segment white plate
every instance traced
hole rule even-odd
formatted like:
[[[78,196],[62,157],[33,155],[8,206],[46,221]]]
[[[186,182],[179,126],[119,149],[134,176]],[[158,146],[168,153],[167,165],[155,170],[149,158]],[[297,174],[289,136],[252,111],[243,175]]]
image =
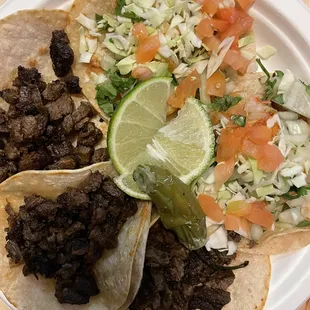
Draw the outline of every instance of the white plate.
[[[251,9],[251,13],[255,19],[255,30],[258,46],[269,44],[277,48],[278,53],[265,63],[270,70],[277,69],[284,69],[289,68],[297,76],[308,83],[310,82],[310,37],[309,30],[310,10],[299,0],[256,0],[255,6]],[[274,256],[271,258],[272,266],[272,276],[270,286],[270,290],[265,310],[297,310],[310,296],[310,246],[301,250],[283,255]],[[9,0],[0,9],[0,19],[19,10],[41,8],[51,9],[55,8],[68,9],[71,5],[71,0]],[[245,308],[235,310],[248,310],[245,304]]]

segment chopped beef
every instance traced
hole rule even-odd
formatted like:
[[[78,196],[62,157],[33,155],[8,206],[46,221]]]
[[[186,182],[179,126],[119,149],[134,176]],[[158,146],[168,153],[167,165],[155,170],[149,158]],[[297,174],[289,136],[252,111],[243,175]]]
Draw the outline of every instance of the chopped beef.
[[[79,122],[83,119],[87,117],[88,116],[92,116],[93,112],[93,109],[89,102],[82,101],[80,106],[72,113],[72,117],[74,124],[78,123]]]
[[[117,247],[117,236],[124,222],[137,212],[137,202],[126,195],[123,204],[105,199],[106,193],[104,186],[108,182],[110,188],[112,180],[97,171],[89,175],[82,183],[78,189],[70,189],[62,194],[54,201],[38,196],[25,197],[24,205],[20,207],[19,212],[15,213],[9,204],[5,208],[8,215],[8,228],[6,228],[6,249],[11,262],[15,264],[23,264],[23,275],[27,276],[40,274],[46,278],[52,278],[56,279],[55,290],[55,295],[60,303],[77,304],[87,304],[91,297],[100,293],[93,270],[94,265],[101,257],[105,250]],[[103,203],[98,203],[98,201],[106,201]],[[124,208],[127,212],[121,212]]]
[[[55,101],[61,97],[61,96],[65,91],[65,83],[59,80],[56,80],[51,83],[47,84],[47,86],[45,90],[43,91],[42,95],[46,101]]]
[[[230,302],[230,293],[225,290],[234,282],[234,273],[230,270],[217,270],[216,267],[229,264],[235,256],[227,256],[227,252],[218,252],[213,250],[209,252],[204,248],[194,251],[189,250],[179,243],[174,234],[170,231],[165,229],[159,220],[150,230],[146,251],[144,272],[142,282],[138,293],[134,301],[129,308],[132,310],[163,310],[167,309],[180,310],[220,310]]]
[[[48,170],[61,170],[70,169],[68,170],[76,169],[77,167],[77,162],[74,156],[69,155],[61,158],[57,161],[50,165],[45,168]]]
[[[34,68],[29,69],[19,66],[18,71],[18,76],[14,81],[15,88],[8,88],[0,91],[0,95],[9,105],[8,112],[0,107],[0,182],[21,171],[36,169],[48,170],[61,169],[78,169],[88,165],[106,160],[107,152],[102,149],[95,150],[103,136],[101,130],[97,128],[92,121],[92,117],[96,116],[96,112],[88,102],[82,100],[77,108],[69,93],[80,93],[79,78],[71,75],[61,80],[56,80],[47,84],[43,81],[40,73]],[[66,41],[66,37],[59,33],[55,33],[61,41]]]
[[[43,150],[40,150],[26,154],[23,154],[18,164],[18,169],[19,171],[32,170],[40,170],[42,169],[49,164],[50,160],[50,158],[48,154]]]
[[[108,149],[106,148],[98,148],[100,149],[96,149],[92,158],[91,163],[93,164],[107,161],[109,160],[109,156]]]
[[[94,152],[93,148],[85,146],[77,146],[75,150],[76,151],[75,153],[77,157],[77,161],[78,161],[80,166],[86,166],[90,164],[92,156]]]
[[[5,89],[1,92],[1,96],[7,103],[11,104],[15,104],[18,103],[19,99],[19,95],[17,90],[15,89]]]
[[[64,93],[61,97],[54,102],[48,103],[46,106],[49,113],[50,120],[52,121],[56,121],[61,119],[67,115],[72,113],[74,108],[73,106],[74,104],[72,99],[68,94]]]
[[[85,124],[84,125],[79,133],[78,138],[78,143],[79,145],[90,146],[94,146],[101,140],[103,136],[101,130],[97,128],[93,122],[89,122]]]
[[[69,45],[70,42],[66,33],[62,30],[55,30],[52,34],[52,38],[50,46],[50,56],[52,60],[54,70],[57,77],[62,77],[66,76],[69,72],[73,63],[74,59],[74,55],[73,51]]]
[[[69,93],[73,94],[77,94],[81,93],[82,90],[79,84],[79,77],[71,75],[70,75],[65,78],[65,80],[66,86]]]

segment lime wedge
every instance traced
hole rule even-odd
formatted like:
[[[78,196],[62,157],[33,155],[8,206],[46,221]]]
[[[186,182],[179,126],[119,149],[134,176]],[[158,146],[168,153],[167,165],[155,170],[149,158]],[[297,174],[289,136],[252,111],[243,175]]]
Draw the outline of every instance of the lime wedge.
[[[171,80],[166,78],[156,78],[143,83],[134,90],[123,100],[112,118],[108,134],[108,145],[110,156],[117,170],[121,175],[114,180],[117,186],[129,195],[139,199],[148,200],[149,196],[140,191],[132,176],[134,169],[140,164],[156,164],[164,167],[183,181],[188,184],[203,172],[210,163],[214,155],[214,148],[215,140],[212,125],[208,116],[201,103],[193,98],[188,99],[185,105],[176,118],[166,124],[166,102],[170,93],[170,86]]]
[[[142,83],[126,96],[122,100],[112,118],[109,125],[108,136],[108,148],[111,159],[117,171],[122,174],[134,169],[140,162],[145,162],[146,150],[147,144],[151,143],[152,139],[159,129],[165,125],[166,119],[166,103],[170,94],[171,78],[154,78]]]
[[[212,125],[207,113],[200,102],[196,99],[190,98],[179,112],[177,117],[156,133],[151,144],[147,144],[147,152],[151,158],[155,159],[161,166],[163,166],[176,176],[180,178],[184,183],[189,184],[202,173],[210,163],[214,155],[214,150],[215,140]]]

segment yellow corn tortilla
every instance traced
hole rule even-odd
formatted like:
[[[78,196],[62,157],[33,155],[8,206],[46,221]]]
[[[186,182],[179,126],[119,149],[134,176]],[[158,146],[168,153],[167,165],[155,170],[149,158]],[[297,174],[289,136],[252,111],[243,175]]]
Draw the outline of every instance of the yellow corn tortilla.
[[[22,273],[22,266],[11,266],[5,249],[5,235],[4,228],[8,226],[7,221],[7,215],[4,208],[8,201],[16,212],[24,201],[23,197],[33,194],[41,195],[47,198],[54,199],[69,187],[76,187],[92,171],[99,171],[106,175],[115,176],[115,171],[110,162],[98,164],[78,170],[66,171],[27,171],[14,176],[0,185],[0,288],[10,303],[20,310],[53,309],[94,309],[117,310],[127,302],[131,303],[133,296],[136,292],[136,287],[131,290],[132,276],[132,270],[135,269],[133,281],[139,281],[139,275],[142,275],[142,270],[147,234],[149,227],[151,208],[149,203],[140,202],[137,214],[129,219],[122,228],[118,237],[119,245],[116,249],[105,251],[103,256],[96,264],[94,270],[99,288],[101,292],[98,296],[92,297],[89,304],[84,306],[61,305],[54,296],[55,284],[54,280],[40,277],[39,281],[32,275],[25,278]]]
[[[12,81],[16,74],[17,67],[20,65],[27,67],[36,67],[42,74],[46,81],[49,82],[56,78],[52,66],[52,62],[50,58],[49,49],[50,42],[52,35],[52,31],[64,29],[67,25],[68,13],[60,10],[30,10],[26,11],[20,11],[5,18],[0,21],[0,36],[1,40],[0,51],[1,66],[0,75],[0,89],[11,87]]]

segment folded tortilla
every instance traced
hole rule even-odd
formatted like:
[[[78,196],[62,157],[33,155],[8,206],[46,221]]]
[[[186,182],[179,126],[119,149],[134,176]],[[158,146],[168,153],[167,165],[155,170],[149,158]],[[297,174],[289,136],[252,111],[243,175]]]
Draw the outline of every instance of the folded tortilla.
[[[91,298],[89,304],[81,306],[63,305],[58,302],[54,295],[55,285],[55,280],[39,277],[39,281],[32,275],[25,277],[22,272],[22,266],[10,266],[5,247],[5,234],[4,230],[7,226],[7,215],[4,209],[8,201],[16,212],[24,202],[24,196],[36,194],[50,199],[54,199],[69,187],[77,187],[91,172],[98,171],[111,177],[115,176],[115,171],[110,161],[77,170],[47,171],[27,171],[14,176],[4,182],[0,186],[0,289],[11,303],[20,310],[53,309],[96,309],[115,310],[120,309],[123,305],[127,306],[132,302],[137,290],[137,284],[141,281],[144,259],[144,255],[149,227],[151,210],[150,203],[140,202],[136,215],[128,219],[122,228],[118,236],[118,248],[105,252],[94,268],[98,286],[101,291],[99,295]]]

